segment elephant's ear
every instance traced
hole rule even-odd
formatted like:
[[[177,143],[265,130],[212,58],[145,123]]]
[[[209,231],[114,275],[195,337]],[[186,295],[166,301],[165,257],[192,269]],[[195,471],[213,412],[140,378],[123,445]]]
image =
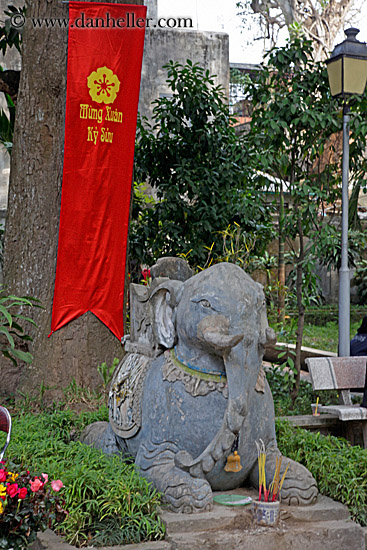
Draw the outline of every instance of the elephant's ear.
[[[184,283],[176,280],[167,280],[152,291],[150,298],[151,316],[154,336],[159,344],[167,348],[171,348],[175,345],[176,335],[175,321],[176,313],[176,308],[181,298]]]

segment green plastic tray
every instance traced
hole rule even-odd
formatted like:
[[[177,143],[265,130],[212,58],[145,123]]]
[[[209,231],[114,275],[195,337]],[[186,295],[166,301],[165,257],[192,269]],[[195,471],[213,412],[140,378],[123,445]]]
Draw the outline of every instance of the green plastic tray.
[[[213,497],[213,501],[218,504],[229,506],[242,506],[250,504],[252,502],[252,498],[248,496],[241,495],[235,494],[220,494],[222,495],[217,495]]]

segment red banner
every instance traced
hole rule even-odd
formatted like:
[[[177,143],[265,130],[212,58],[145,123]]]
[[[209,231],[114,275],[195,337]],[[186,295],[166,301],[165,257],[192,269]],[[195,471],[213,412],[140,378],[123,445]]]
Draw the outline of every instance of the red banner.
[[[145,29],[146,8],[142,6],[70,1],[69,6],[69,29],[64,163],[56,274],[51,327],[51,333],[88,311],[93,312],[120,340],[123,335],[123,307],[126,253],[137,112]]]

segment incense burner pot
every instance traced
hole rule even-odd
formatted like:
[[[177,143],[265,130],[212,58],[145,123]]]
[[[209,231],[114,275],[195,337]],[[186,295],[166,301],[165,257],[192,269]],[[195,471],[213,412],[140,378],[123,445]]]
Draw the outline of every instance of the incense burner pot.
[[[266,476],[269,483],[273,477],[277,458],[280,454],[276,443],[273,400],[262,366],[264,347],[274,341],[274,334],[268,325],[264,295],[261,285],[255,282],[238,266],[226,263],[217,264],[191,277],[176,258],[180,280],[166,277],[154,277],[154,273],[164,274],[164,262],[163,258],[155,271],[152,267],[153,279],[151,287],[131,285],[131,336],[126,345],[128,352],[115,373],[109,396],[110,421],[108,425],[90,425],[82,439],[109,453],[120,452],[133,456],[140,472],[162,492],[171,510],[190,513],[210,509],[212,505],[212,491],[233,489],[247,483],[259,488],[256,441],[262,440],[267,447]],[[312,504],[317,496],[316,481],[305,467],[289,459],[283,459],[281,474],[290,462],[282,491],[282,501],[291,504]],[[240,457],[240,467],[228,468],[235,451]]]

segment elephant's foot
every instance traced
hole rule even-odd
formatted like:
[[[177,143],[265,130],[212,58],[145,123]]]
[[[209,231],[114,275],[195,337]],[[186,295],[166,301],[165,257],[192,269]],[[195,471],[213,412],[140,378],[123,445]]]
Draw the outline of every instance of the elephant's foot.
[[[200,478],[195,478],[175,465],[174,459],[177,452],[177,447],[169,443],[165,443],[154,445],[150,442],[147,446],[141,445],[137,455],[135,461],[142,475],[152,482],[158,491],[163,494],[165,503],[171,511],[175,512],[190,513],[194,513],[211,510],[213,506],[213,499],[211,487],[207,480]]]
[[[282,462],[281,475],[283,475],[286,466],[289,462],[289,466],[281,492],[281,498],[282,502],[291,505],[311,505],[316,501],[318,494],[317,482],[307,468],[291,459],[284,457],[283,458]]]
[[[281,492],[281,502],[290,505],[311,505],[316,501],[318,493],[317,485],[315,480],[311,473],[302,465],[289,458],[282,456],[282,464],[280,472],[280,479],[281,479],[288,464],[289,465]],[[266,471],[267,489],[274,476],[276,462],[276,458],[281,456],[278,450],[271,453],[267,453],[266,466]],[[258,468],[256,464],[251,473],[250,478],[252,485],[258,489],[259,485]]]
[[[108,422],[96,422],[87,426],[83,431],[80,437],[80,441],[85,444],[101,450],[107,454],[121,454],[121,449],[118,445],[116,437]]]
[[[204,479],[194,478],[189,474],[173,466],[168,472],[164,474],[161,482],[164,486],[164,495],[165,501],[171,511],[186,513],[196,513],[204,511],[210,511],[213,506],[213,497],[211,488],[208,482]]]

